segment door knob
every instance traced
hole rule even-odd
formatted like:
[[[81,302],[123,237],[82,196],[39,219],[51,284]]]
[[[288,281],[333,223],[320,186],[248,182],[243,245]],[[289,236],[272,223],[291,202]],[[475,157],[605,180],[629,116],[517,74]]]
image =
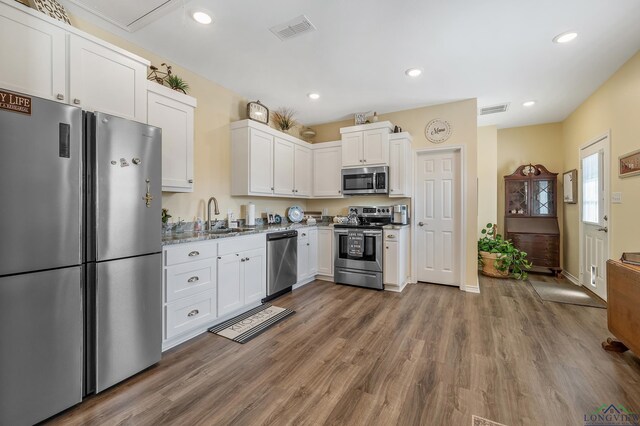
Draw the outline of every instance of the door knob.
[[[608,232],[608,227],[600,227],[602,228],[598,228],[597,231],[602,231],[606,233]]]
[[[422,227],[423,225],[424,227],[424,223],[423,222],[419,222],[418,225]]]

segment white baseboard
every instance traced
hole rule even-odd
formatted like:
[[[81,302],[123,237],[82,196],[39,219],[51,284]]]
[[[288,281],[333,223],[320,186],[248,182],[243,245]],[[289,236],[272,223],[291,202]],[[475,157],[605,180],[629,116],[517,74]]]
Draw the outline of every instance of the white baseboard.
[[[405,282],[405,283],[399,286],[393,285],[384,284],[384,290],[387,291],[396,292],[398,293],[402,292],[408,283],[409,282]]]
[[[315,276],[311,276],[292,286],[292,290],[298,289],[299,288],[314,281],[316,278]]]
[[[562,273],[562,275],[568,279],[569,281],[578,286],[582,286],[581,285],[579,281],[578,278],[577,278],[565,270],[563,270]]]
[[[461,286],[461,290],[465,291],[466,292],[479,294],[480,293],[480,289],[479,286],[471,286],[465,285],[467,286]]]
[[[325,275],[317,275],[315,278],[318,280],[333,282],[333,276]]]

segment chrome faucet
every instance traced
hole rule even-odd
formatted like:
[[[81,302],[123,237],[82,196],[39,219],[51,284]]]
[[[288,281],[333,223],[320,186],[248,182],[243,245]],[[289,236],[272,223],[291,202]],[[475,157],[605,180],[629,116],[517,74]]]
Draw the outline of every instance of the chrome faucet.
[[[211,203],[213,200],[214,204],[214,213],[216,216],[220,214],[217,200],[215,197],[211,197],[208,201],[207,208],[207,224],[206,228],[207,230],[211,230],[212,229],[211,220]]]

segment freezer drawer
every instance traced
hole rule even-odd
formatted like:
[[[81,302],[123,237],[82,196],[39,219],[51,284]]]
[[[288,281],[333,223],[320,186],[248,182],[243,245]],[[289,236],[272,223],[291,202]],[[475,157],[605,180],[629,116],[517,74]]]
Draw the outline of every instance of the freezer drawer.
[[[100,392],[150,366],[158,362],[161,356],[162,328],[162,274],[161,254],[150,255],[99,263],[95,265],[96,273],[95,289],[96,297],[95,331],[96,351],[95,391]]]
[[[83,328],[81,275],[81,267],[69,268],[0,278],[0,425],[29,425],[37,423],[80,402],[82,398]]]

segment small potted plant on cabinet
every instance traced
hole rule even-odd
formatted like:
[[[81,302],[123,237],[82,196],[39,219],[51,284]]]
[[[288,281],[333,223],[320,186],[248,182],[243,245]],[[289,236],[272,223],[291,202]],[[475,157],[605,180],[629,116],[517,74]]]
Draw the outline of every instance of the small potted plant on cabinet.
[[[502,235],[497,233],[497,225],[489,223],[481,232],[483,236],[478,241],[478,262],[483,274],[489,276],[499,278],[506,278],[510,276],[516,279],[523,280],[527,279],[527,271],[531,268],[532,264],[526,259],[527,253],[517,249],[510,240],[503,239]]]

